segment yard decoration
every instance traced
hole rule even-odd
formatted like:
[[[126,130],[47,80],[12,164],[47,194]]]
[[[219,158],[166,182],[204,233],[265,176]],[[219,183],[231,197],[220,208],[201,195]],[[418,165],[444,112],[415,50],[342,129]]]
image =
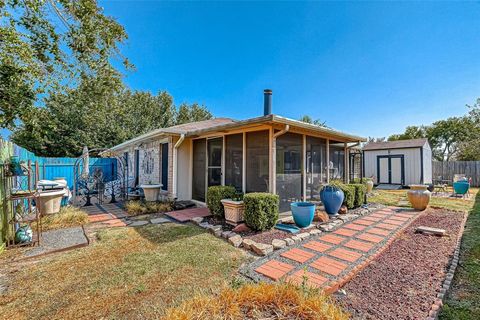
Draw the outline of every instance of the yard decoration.
[[[316,207],[315,204],[308,202],[292,202],[291,205],[291,210],[293,218],[295,223],[298,227],[303,228],[308,227],[312,223],[314,216]]]
[[[330,216],[334,216],[338,215],[338,212],[343,202],[345,197],[344,193],[339,186],[333,185],[324,186],[320,192],[321,201],[324,204],[325,210]]]
[[[144,184],[140,185],[140,188],[142,188],[144,193],[145,199],[147,201],[157,201],[160,193],[160,190],[162,186],[162,184],[153,184],[149,183],[151,184]]]
[[[460,195],[464,196],[468,191],[470,187],[470,185],[468,181],[466,180],[459,180],[461,181],[454,182],[453,185],[455,195]]]
[[[407,193],[407,196],[411,204],[414,209],[422,211],[426,209],[428,206],[431,196],[431,192],[427,190],[428,186],[429,185],[409,185],[410,189]]]
[[[244,203],[245,207],[244,218],[247,225],[254,230],[261,231],[270,229],[274,227],[278,219],[279,213],[279,196],[271,193],[247,193],[244,197]]]
[[[369,194],[373,191],[373,188],[374,184],[372,179],[367,179],[366,184],[365,182],[366,187],[366,191],[368,195]]]
[[[210,213],[217,217],[224,218],[224,207],[221,200],[226,199],[232,199],[236,193],[236,189],[232,186],[212,186],[208,188],[207,193],[206,202],[207,206],[210,211]]]
[[[59,212],[61,207],[61,201],[66,191],[62,189],[63,190],[48,191],[44,191],[39,193],[38,198],[38,205],[40,209],[40,214],[45,215],[54,214]]]
[[[221,202],[223,205],[225,218],[226,222],[233,225],[237,225],[238,223],[243,221],[244,211],[244,205],[243,200],[238,201],[230,199],[222,199]]]

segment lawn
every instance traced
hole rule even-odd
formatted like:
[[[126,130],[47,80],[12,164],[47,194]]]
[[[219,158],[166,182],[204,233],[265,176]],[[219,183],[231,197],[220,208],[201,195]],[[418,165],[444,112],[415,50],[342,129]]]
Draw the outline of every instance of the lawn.
[[[239,266],[248,259],[244,252],[192,225],[166,224],[168,225],[153,225],[137,228],[106,229],[99,232],[97,241],[88,247],[43,260],[35,264],[27,264],[23,267],[16,266],[17,270],[14,274],[7,294],[0,296],[1,319],[55,319],[76,318],[115,319],[158,318],[165,312],[166,308],[175,306],[197,294],[207,294],[216,293],[228,286]]]
[[[452,285],[439,318],[445,320],[461,320],[480,319],[480,194],[478,188],[472,190],[472,197],[469,199],[457,199],[432,197],[430,205],[455,210],[469,211],[469,215],[462,240],[460,261],[455,274]],[[404,205],[406,198],[406,190],[397,190],[395,191],[375,191],[375,195],[368,198],[369,202],[377,202],[389,205]]]

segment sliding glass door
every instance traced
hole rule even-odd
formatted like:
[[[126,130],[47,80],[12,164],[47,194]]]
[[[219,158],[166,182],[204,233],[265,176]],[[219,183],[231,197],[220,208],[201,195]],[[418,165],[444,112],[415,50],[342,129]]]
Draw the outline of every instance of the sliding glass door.
[[[205,202],[206,180],[206,139],[199,139],[197,140],[193,140],[193,165],[192,188],[192,198],[198,201]]]

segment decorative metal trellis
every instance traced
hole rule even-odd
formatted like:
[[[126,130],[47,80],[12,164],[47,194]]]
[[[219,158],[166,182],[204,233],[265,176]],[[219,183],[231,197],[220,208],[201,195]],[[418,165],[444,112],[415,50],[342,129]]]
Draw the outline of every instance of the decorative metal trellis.
[[[127,191],[127,165],[124,158],[110,152],[106,149],[98,149],[87,150],[75,161],[74,170],[73,204],[77,206],[89,206],[96,203],[101,204],[106,202],[113,203],[126,200]],[[102,160],[106,158],[116,159],[115,163],[110,161],[108,165],[103,164]],[[91,154],[101,154],[102,158],[94,158],[90,157]],[[89,162],[92,158],[94,162]]]

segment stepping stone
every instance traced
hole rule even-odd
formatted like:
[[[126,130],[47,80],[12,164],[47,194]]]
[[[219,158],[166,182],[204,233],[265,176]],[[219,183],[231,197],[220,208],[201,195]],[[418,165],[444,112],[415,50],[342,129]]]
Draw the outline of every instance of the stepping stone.
[[[345,238],[337,236],[332,234],[327,234],[329,235],[325,235],[318,238],[319,240],[334,244],[339,244],[345,240]]]
[[[355,240],[351,240],[346,243],[345,242],[345,246],[349,248],[354,249],[365,252],[367,252],[371,249],[373,248],[374,244],[370,243],[367,243]]]
[[[255,271],[273,280],[278,280],[294,268],[294,266],[275,260],[271,260],[266,263],[255,269]]]
[[[334,276],[337,276],[341,274],[343,270],[347,269],[347,264],[342,263],[333,259],[329,258],[325,256],[323,256],[311,263],[310,266],[321,271]]]
[[[161,217],[159,218],[155,218],[150,220],[151,223],[154,224],[159,224],[168,223],[172,222],[172,221],[166,218],[161,218]]]
[[[329,256],[336,257],[336,258],[350,262],[354,262],[358,260],[358,259],[362,257],[362,254],[343,248],[338,248],[328,253]]]
[[[298,285],[302,285],[305,281],[307,285],[308,286],[316,288],[321,288],[328,280],[328,279],[312,272],[307,271],[303,270],[299,270],[287,278],[287,282],[289,282]]]
[[[331,245],[322,243],[317,241],[311,241],[303,245],[303,247],[319,252],[323,252],[331,248]]]
[[[149,222],[144,220],[140,220],[142,221],[135,221],[129,225],[129,227],[133,227],[142,226],[149,224]]]
[[[446,230],[442,229],[429,227],[424,226],[420,226],[416,228],[415,232],[420,233],[437,235],[439,236],[443,236],[446,234]]]
[[[281,256],[295,261],[300,263],[304,263],[316,255],[315,254],[296,248],[295,248],[281,254]]]

